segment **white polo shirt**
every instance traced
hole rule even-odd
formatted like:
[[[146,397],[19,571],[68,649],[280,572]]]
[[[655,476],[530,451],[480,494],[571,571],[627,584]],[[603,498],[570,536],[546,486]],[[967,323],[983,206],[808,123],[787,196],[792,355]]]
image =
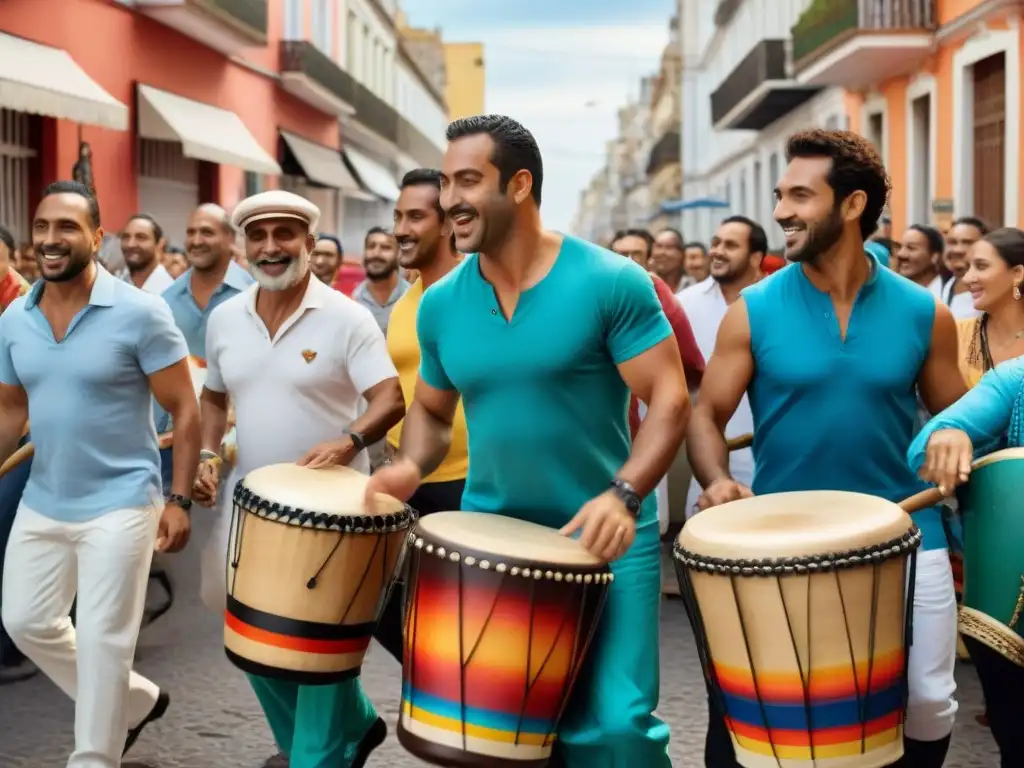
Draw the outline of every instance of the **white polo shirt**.
[[[234,402],[236,415],[237,459],[226,497],[239,478],[264,465],[297,461],[317,443],[343,438],[343,432],[357,417],[361,394],[383,381],[398,375],[388,353],[384,335],[369,310],[314,278],[310,279],[300,308],[284,322],[273,340],[255,308],[259,287],[255,284],[218,306],[209,317],[206,341],[207,364],[206,389],[228,393]],[[366,451],[361,451],[349,466],[368,474],[369,463]]]
[[[697,344],[706,361],[711,359],[720,326],[728,309],[728,305],[717,281],[711,276],[703,281],[681,291],[677,295],[690,322]],[[753,418],[748,398],[745,394],[726,428],[726,437],[730,439],[754,432]],[[752,484],[754,465],[752,451],[747,448],[730,453],[730,472],[736,481],[748,486]],[[686,512],[688,518],[691,514],[701,491],[699,484],[693,478],[688,495]]]
[[[159,296],[168,288],[173,284],[175,279],[162,264],[157,264],[153,270],[144,282],[140,289],[144,292]],[[126,274],[123,280],[133,285],[130,275]]]

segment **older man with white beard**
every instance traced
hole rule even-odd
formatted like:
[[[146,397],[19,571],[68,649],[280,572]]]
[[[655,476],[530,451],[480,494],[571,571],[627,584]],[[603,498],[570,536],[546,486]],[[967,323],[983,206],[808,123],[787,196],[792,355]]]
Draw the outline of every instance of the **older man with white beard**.
[[[208,605],[222,612],[225,599],[225,562],[230,521],[230,489],[250,471],[270,464],[292,462],[315,468],[344,464],[368,473],[365,445],[381,439],[404,415],[404,402],[395,367],[389,357],[384,337],[369,310],[312,277],[309,266],[320,211],[310,202],[289,192],[269,191],[243,200],[233,213],[232,224],[244,234],[247,261],[256,284],[220,305],[210,316],[206,338],[207,376],[201,399],[203,449],[195,493],[198,500],[215,501],[222,458],[217,454],[226,429],[228,397],[234,400],[238,458],[222,497],[215,530],[203,556],[203,596]],[[288,757],[290,768],[359,768],[385,737],[387,728],[362,690],[358,678],[334,685],[304,685],[248,674],[282,753]],[[356,411],[361,395],[369,402],[364,414]]]

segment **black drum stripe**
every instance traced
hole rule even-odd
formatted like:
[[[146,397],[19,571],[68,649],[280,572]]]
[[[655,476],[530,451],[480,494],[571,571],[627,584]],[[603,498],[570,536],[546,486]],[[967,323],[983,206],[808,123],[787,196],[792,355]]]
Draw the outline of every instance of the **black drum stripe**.
[[[361,667],[337,672],[323,672],[297,671],[264,665],[245,658],[225,648],[225,653],[230,662],[242,671],[255,676],[285,681],[305,685],[331,685],[347,681],[359,676],[361,671]]]
[[[376,627],[376,622],[356,624],[328,624],[287,618],[255,609],[240,602],[235,597],[227,596],[227,612],[242,622],[255,628],[286,636],[318,640],[343,640],[361,638],[371,636]]]

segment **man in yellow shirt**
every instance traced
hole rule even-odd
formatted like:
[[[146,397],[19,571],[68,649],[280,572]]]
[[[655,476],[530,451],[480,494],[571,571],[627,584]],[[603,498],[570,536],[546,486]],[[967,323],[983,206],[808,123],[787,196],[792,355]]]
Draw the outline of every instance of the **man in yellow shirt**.
[[[419,277],[393,307],[387,329],[388,350],[398,373],[406,405],[412,402],[419,373],[420,349],[416,329],[417,312],[424,291],[459,265],[461,257],[454,248],[450,224],[440,206],[440,171],[428,169],[416,169],[406,174],[402,181],[400,196],[394,207],[394,233],[399,249],[399,263],[404,270],[418,270]],[[427,477],[408,502],[421,515],[460,508],[468,465],[468,440],[465,416],[460,401],[453,424],[451,444],[446,458],[434,473]],[[376,638],[397,660],[402,661],[402,615],[400,591],[395,589],[378,626]],[[387,439],[391,454],[399,447],[403,422],[399,422],[388,432]]]

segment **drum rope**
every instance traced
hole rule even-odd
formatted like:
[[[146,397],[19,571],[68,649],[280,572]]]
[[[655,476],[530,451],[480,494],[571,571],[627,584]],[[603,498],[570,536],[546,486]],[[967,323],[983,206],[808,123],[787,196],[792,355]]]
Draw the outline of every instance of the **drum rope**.
[[[464,657],[464,601],[463,591],[464,583],[462,562],[457,565],[459,599],[458,604],[458,639],[460,666],[460,709],[462,746],[463,752],[468,752],[468,742],[466,708],[466,681],[465,666],[460,665]],[[497,595],[491,609],[497,602]]]
[[[875,656],[877,620],[880,584],[880,564],[876,563],[872,565],[872,595],[871,614],[869,622],[868,659],[866,688],[861,707],[861,754],[866,753],[867,723],[873,677],[873,668]],[[855,680],[858,674],[855,664],[854,669]]]
[[[809,620],[810,612],[812,579],[807,583],[805,616],[809,619],[806,623],[808,632],[807,645],[807,670],[806,674],[800,657],[799,648],[782,584],[782,580],[777,578],[776,583],[788,630],[801,682],[807,726],[808,738],[812,764],[817,766],[815,751],[813,718],[810,694],[810,679],[813,669],[811,655],[813,644],[811,635],[812,629],[812,624]]]
[[[709,641],[702,615],[688,571],[677,558],[675,565],[684,606],[695,634],[695,638],[697,645],[698,655],[711,698],[723,717],[729,717],[724,697],[710,653]]]
[[[729,578],[742,634],[743,634],[744,645],[751,671],[752,681],[760,712],[771,747],[773,756],[779,768],[782,768],[782,762],[775,745],[775,741],[758,681],[757,665],[755,665],[744,615],[736,586],[736,574],[730,574]]]
[[[529,603],[531,607],[528,625],[526,659],[524,679],[524,694],[517,721],[514,745],[518,747],[522,726],[529,700],[530,686],[529,674],[532,667],[534,620],[535,612],[532,608],[535,600],[535,583],[532,579],[529,583]]]
[[[1020,619],[1022,612],[1024,612],[1024,575],[1021,576],[1021,585],[1015,607],[1008,626],[1011,629],[1015,629]]]
[[[418,552],[413,552],[408,576],[413,587],[411,596],[407,596],[405,630],[404,635],[405,639],[408,668],[408,692],[409,718],[414,719],[415,706],[414,701],[416,689],[416,656],[415,652],[419,615],[419,573],[422,555]],[[407,665],[403,663],[403,674]],[[414,567],[416,572],[415,578],[413,574]]]
[[[850,624],[844,593],[838,572],[834,571],[835,582],[840,602],[840,606],[843,618],[851,666],[855,695],[858,706],[858,715],[861,721],[862,754],[863,754],[864,740],[866,734],[863,713],[863,706],[864,698],[861,691],[859,674],[857,668],[856,652],[853,646],[853,635]]]
[[[909,561],[909,573],[906,578],[907,592],[904,627],[904,657],[903,680],[903,705],[901,709],[902,722],[905,726],[906,709],[909,703],[909,661],[911,649],[913,642],[913,608],[916,585],[917,555],[917,549],[910,552]],[[904,561],[904,571],[908,570],[907,561]]]
[[[240,506],[236,500],[233,504],[232,520],[229,526],[229,539],[232,548],[231,559],[231,584],[229,593],[233,598],[234,594],[234,586],[237,579],[237,570],[239,566],[245,527],[243,519],[245,512]]]

